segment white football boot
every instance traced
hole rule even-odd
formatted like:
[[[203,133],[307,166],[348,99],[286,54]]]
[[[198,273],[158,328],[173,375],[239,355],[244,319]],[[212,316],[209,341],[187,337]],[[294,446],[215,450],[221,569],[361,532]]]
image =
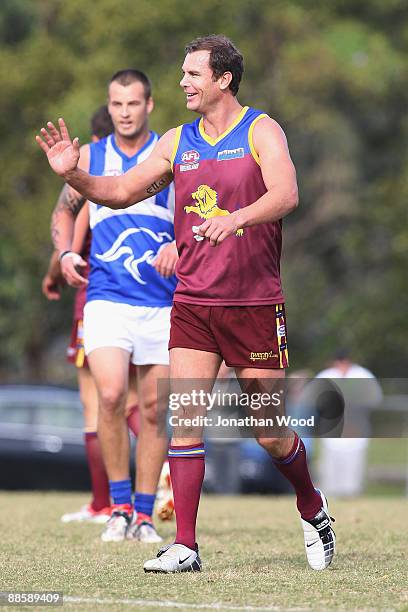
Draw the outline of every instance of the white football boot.
[[[110,518],[106,524],[105,529],[101,535],[101,540],[104,542],[120,542],[126,539],[127,532],[132,520],[132,515],[126,511],[122,510],[114,510],[112,513]]]
[[[201,571],[202,566],[197,545],[195,551],[181,544],[171,544],[162,548],[158,553],[156,558],[146,561],[144,567],[144,572],[164,573],[187,572],[197,572]]]
[[[91,505],[84,505],[79,511],[71,513],[67,513],[62,516],[60,520],[64,523],[75,522],[90,522],[99,524],[103,524],[107,522],[111,515],[111,507],[104,508],[98,511],[92,509]]]
[[[327,501],[324,495],[320,490],[316,489],[321,497],[323,503],[322,507],[313,519],[307,520],[301,519],[303,529],[306,554],[308,562],[311,568],[315,570],[323,570],[327,568],[332,561],[335,551],[335,543],[336,541],[335,534],[331,526],[332,519],[329,514]]]
[[[162,537],[157,533],[155,527],[151,522],[145,521],[137,524],[137,516],[135,515],[131,524],[130,525],[126,534],[126,540],[135,540],[140,542],[149,544],[154,543],[159,543],[163,541]]]

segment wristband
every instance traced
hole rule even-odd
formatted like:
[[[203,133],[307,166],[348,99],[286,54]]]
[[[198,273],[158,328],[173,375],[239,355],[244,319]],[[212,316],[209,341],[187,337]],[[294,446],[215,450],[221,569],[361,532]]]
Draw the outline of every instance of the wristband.
[[[64,251],[59,255],[58,260],[61,264],[61,262],[63,258],[64,257],[68,254],[73,254],[73,252],[69,250],[66,250]]]

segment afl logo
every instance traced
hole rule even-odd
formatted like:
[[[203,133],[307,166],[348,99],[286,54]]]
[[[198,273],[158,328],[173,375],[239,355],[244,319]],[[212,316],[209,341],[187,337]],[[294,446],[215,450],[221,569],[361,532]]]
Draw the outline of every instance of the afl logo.
[[[189,164],[198,162],[200,157],[199,153],[195,150],[188,150],[190,151],[186,151],[183,153],[181,158],[183,163],[189,163]]]

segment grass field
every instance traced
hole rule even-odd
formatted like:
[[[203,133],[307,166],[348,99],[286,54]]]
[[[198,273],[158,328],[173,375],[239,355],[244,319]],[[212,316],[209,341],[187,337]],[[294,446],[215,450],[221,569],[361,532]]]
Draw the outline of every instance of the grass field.
[[[144,575],[142,568],[143,561],[156,553],[156,547],[130,542],[119,544],[104,544],[99,540],[100,526],[87,524],[61,524],[58,519],[63,512],[75,509],[88,500],[85,495],[60,493],[0,493],[0,523],[2,527],[0,550],[0,590],[63,590],[65,610],[127,610],[133,608],[141,610],[282,610],[408,610],[408,557],[407,500],[400,498],[375,498],[332,502],[331,512],[337,519],[338,554],[330,569],[323,572],[310,571],[306,564],[301,530],[293,498],[203,496],[200,511],[200,544],[203,567],[202,574]],[[174,522],[160,527],[168,542],[174,533]]]

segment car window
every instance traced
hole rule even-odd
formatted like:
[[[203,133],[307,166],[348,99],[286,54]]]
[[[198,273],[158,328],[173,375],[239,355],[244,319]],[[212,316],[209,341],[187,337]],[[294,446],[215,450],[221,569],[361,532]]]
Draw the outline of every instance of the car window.
[[[37,406],[35,413],[35,425],[45,425],[59,427],[77,428],[82,429],[83,425],[83,419],[81,411],[77,405],[69,403],[56,403],[54,404],[42,403]]]
[[[30,424],[32,421],[32,413],[34,406],[29,404],[26,402],[22,403],[9,401],[11,402],[0,403],[0,423],[23,424]]]

